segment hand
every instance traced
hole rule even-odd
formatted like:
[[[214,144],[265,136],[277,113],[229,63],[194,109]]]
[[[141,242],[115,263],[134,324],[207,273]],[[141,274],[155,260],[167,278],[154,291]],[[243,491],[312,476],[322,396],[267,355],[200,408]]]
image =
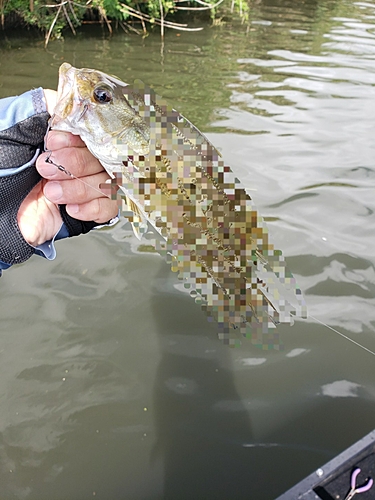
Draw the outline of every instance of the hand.
[[[117,215],[118,211],[117,201],[110,200],[105,194],[101,195],[97,190],[109,177],[98,160],[90,153],[83,142],[79,137],[65,132],[52,131],[48,134],[47,147],[52,152],[51,159],[58,165],[62,165],[70,172],[79,178],[82,178],[87,185],[76,179],[72,179],[63,172],[59,171],[56,166],[46,163],[45,160],[48,153],[41,154],[36,163],[36,168],[44,179],[30,192],[21,205],[18,214],[18,225],[26,241],[33,246],[37,246],[53,238],[60,228],[62,223],[58,204],[66,204],[67,213],[76,219],[87,221],[93,220],[99,224],[104,223]],[[97,189],[90,189],[91,185]]]

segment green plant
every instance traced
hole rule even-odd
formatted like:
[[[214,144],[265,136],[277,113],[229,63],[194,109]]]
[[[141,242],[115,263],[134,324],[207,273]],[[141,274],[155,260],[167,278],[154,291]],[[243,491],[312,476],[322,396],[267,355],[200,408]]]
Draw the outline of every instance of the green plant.
[[[191,28],[185,23],[178,23],[165,17],[172,15],[179,11],[193,11],[195,15],[210,12],[212,20],[216,15],[219,7],[221,9],[226,6],[222,11],[229,11],[229,4],[225,4],[228,0],[220,0],[212,4],[204,0],[91,0],[87,2],[72,0],[47,0],[0,0],[0,20],[4,26],[4,18],[11,13],[16,13],[22,21],[28,25],[35,26],[45,33],[45,45],[47,45],[51,37],[59,38],[66,27],[70,27],[71,31],[75,34],[75,28],[80,25],[88,12],[100,22],[106,23],[108,30],[112,33],[112,21],[114,21],[125,29],[131,29],[138,33],[142,32],[133,27],[131,21],[135,19],[141,21],[143,33],[147,33],[147,26],[160,26],[162,38],[166,28],[189,31],[196,31],[204,28]],[[244,17],[248,10],[247,0],[231,0],[231,12],[236,8]]]

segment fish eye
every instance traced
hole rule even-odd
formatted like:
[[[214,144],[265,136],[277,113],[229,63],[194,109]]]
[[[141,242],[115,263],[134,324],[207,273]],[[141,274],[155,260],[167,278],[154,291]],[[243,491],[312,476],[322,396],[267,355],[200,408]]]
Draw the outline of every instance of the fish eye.
[[[99,87],[93,90],[93,96],[95,100],[95,101],[99,103],[99,104],[111,102],[113,97],[111,91],[107,88],[103,87]]]

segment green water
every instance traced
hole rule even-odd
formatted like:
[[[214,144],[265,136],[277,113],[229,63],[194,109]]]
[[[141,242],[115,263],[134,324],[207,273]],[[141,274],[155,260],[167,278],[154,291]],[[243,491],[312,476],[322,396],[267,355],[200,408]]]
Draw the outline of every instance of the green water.
[[[279,329],[285,351],[262,352],[244,341],[242,348],[232,350],[222,345],[200,309],[179,287],[176,277],[158,255],[141,252],[128,227],[121,223],[112,229],[57,243],[58,258],[51,263],[37,257],[2,274],[0,290],[0,499],[55,500],[113,499],[224,500],[271,500],[375,427],[375,358],[309,318]],[[253,0],[248,23],[225,24],[193,33],[167,32],[163,51],[157,32],[144,39],[137,36],[87,29],[43,48],[43,39],[31,38],[22,30],[0,35],[0,98],[38,86],[56,88],[58,66],[64,61],[113,73],[129,83],[140,77],[198,126],[218,148],[251,194],[264,217],[268,218],[272,242],[282,249],[306,297],[309,313],[375,352],[375,203],[374,199],[375,33],[375,2]]]

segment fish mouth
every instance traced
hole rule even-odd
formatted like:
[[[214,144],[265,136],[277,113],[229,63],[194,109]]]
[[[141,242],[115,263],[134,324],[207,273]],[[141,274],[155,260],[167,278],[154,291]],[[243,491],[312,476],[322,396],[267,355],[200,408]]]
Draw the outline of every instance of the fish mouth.
[[[59,76],[57,94],[57,103],[54,112],[53,124],[55,125],[61,121],[68,120],[72,122],[79,122],[85,115],[89,108],[89,102],[81,94],[80,90],[77,86],[77,77],[82,77],[84,80],[84,75],[82,75],[86,70],[78,70],[68,63],[64,62],[59,69]]]
[[[73,68],[70,64],[65,62],[60,66],[59,71],[59,76],[57,94],[57,102],[58,102],[65,98],[73,89],[74,80],[73,75],[69,75],[69,71]]]
[[[74,68],[70,64],[65,62],[59,67],[59,75],[56,105],[53,113],[52,122],[52,127],[56,125],[60,122],[68,118],[72,111],[74,106]]]

